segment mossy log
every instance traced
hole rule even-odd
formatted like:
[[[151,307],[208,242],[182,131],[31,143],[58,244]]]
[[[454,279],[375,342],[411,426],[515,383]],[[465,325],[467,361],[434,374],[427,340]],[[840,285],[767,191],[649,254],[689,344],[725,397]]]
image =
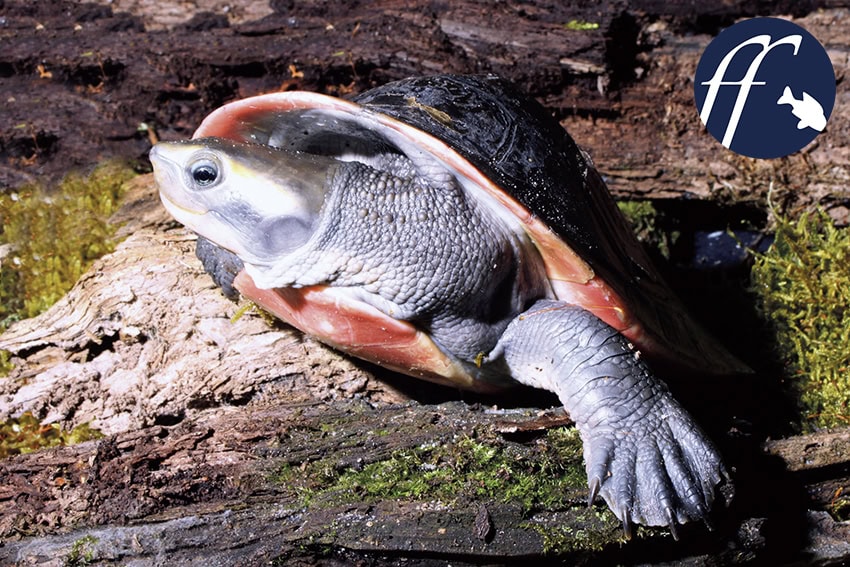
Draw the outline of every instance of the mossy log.
[[[369,561],[377,565],[497,562],[524,559],[639,563],[686,559],[694,564],[737,563],[775,558],[850,559],[848,524],[835,521],[825,512],[849,486],[847,432],[782,440],[760,449],[751,442],[726,443],[739,491],[729,508],[718,512],[713,533],[701,525],[689,525],[676,545],[665,530],[642,530],[627,544],[615,518],[599,504],[589,510],[577,441],[552,435],[567,418],[554,411],[493,409],[493,400],[459,401],[459,393],[392,375],[341,356],[286,327],[249,312],[234,320],[238,308],[211,285],[193,254],[193,236],[164,217],[148,177],[139,178],[120,215],[130,236],[113,253],[98,261],[65,298],[41,316],[18,323],[0,337],[0,348],[10,350],[15,367],[0,383],[0,413],[6,417],[27,411],[69,429],[86,422],[106,433],[103,439],[11,457],[0,464],[0,564],[57,565],[86,553],[92,564],[257,564],[268,561],[306,564]],[[540,409],[552,400],[531,398]]]

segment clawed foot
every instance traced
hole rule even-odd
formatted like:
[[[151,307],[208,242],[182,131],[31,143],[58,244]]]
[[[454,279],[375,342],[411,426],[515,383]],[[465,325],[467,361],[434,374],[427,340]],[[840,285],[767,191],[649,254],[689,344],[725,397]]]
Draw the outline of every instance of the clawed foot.
[[[709,527],[708,518],[717,485],[729,477],[714,446],[696,425],[691,417],[667,394],[657,401],[656,410],[642,416],[626,416],[618,427],[597,426],[588,431],[581,431],[584,442],[584,453],[589,486],[589,505],[600,494],[622,523],[627,537],[631,537],[631,524],[636,523],[651,526],[668,526],[674,538],[678,539],[677,525],[696,520],[703,520]]]

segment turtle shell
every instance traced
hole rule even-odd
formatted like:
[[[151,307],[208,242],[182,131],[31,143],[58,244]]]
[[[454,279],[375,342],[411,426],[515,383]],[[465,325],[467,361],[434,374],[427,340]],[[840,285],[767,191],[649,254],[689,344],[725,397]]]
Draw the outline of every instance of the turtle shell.
[[[513,85],[496,76],[441,75],[401,80],[362,93],[350,101],[309,92],[272,93],[230,103],[211,114],[196,131],[195,138],[214,136],[348,159],[388,152],[404,153],[425,174],[436,161],[472,191],[484,191],[517,218],[540,251],[555,297],[588,309],[632,340],[639,349],[676,366],[720,373],[745,371],[745,367],[695,324],[660,277],[615,204],[597,170],[564,129],[541,105],[520,93]]]

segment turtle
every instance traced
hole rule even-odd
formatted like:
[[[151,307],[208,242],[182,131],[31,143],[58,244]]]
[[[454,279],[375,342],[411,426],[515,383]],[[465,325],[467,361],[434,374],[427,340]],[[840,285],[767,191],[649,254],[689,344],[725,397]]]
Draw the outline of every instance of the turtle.
[[[554,117],[512,83],[494,75],[434,75],[394,81],[346,99],[301,90],[263,94],[225,104],[205,118],[190,140],[159,142],[149,153],[163,204],[174,218],[199,235],[197,251],[207,270],[227,293],[235,290],[293,326],[346,353],[408,375],[479,392],[496,392],[518,383],[555,392],[581,436],[588,483],[588,506],[600,495],[630,535],[633,524],[668,527],[676,538],[679,524],[708,519],[720,485],[731,482],[718,448],[672,394],[664,379],[743,372],[747,368],[696,324],[667,286],[630,229],[594,165]]]

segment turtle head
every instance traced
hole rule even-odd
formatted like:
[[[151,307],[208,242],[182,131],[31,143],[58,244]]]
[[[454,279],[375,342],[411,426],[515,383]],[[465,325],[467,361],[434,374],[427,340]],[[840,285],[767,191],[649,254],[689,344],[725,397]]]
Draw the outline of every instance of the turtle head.
[[[306,243],[316,230],[329,179],[337,162],[330,158],[272,148],[264,145],[238,143],[218,138],[203,138],[182,142],[159,142],[149,153],[163,205],[179,221],[189,228],[240,257],[245,263],[257,266],[267,266]]]

